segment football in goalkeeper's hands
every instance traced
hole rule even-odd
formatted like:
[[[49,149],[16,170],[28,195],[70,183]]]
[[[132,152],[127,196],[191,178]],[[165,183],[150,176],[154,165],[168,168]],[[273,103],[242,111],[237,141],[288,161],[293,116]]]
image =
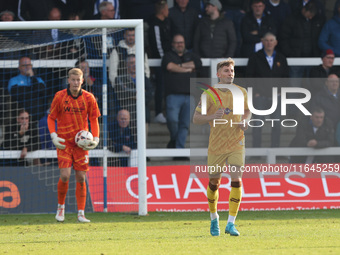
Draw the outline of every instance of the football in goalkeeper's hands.
[[[78,132],[75,137],[75,141],[78,146],[78,147],[83,148],[89,145],[92,140],[93,142],[93,136],[90,132],[85,130],[82,130]]]

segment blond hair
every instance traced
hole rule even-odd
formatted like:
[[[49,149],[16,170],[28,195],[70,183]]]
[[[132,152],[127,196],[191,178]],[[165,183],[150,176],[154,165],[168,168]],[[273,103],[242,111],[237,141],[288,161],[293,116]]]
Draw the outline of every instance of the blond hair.
[[[81,69],[77,68],[71,68],[73,69],[69,70],[68,75],[69,78],[71,75],[79,75],[83,76],[83,73]]]
[[[230,57],[227,59],[222,61],[217,64],[217,71],[221,68],[225,66],[231,66],[229,65],[235,66],[235,61],[231,58]]]

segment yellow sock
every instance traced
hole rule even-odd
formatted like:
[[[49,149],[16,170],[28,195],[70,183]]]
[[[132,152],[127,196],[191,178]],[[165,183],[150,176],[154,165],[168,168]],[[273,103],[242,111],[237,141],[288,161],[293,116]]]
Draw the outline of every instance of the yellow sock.
[[[209,184],[207,188],[207,193],[209,208],[211,213],[216,213],[217,211],[217,204],[219,195],[218,190],[214,191],[211,190],[209,186]]]
[[[238,212],[241,201],[242,196],[242,192],[241,187],[231,187],[231,190],[229,198],[229,215],[236,217]]]

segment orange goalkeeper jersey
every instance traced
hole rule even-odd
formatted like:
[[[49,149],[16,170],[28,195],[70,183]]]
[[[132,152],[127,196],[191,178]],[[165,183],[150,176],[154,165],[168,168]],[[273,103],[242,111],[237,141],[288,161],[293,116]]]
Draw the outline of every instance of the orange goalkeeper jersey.
[[[56,93],[51,105],[49,117],[54,120],[57,119],[57,132],[58,136],[65,139],[68,144],[75,145],[75,135],[81,130],[88,130],[88,119],[93,119],[97,118],[101,115],[95,98],[92,93],[88,92],[85,90],[81,90],[79,96],[74,98],[68,89],[65,89]]]

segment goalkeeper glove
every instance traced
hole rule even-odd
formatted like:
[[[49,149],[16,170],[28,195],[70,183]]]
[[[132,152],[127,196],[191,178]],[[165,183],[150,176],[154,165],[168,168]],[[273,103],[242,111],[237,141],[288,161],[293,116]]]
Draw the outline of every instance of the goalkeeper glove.
[[[99,138],[98,137],[94,137],[93,141],[91,141],[88,145],[84,146],[83,150],[91,150],[96,148],[99,142]]]
[[[57,133],[53,132],[52,134],[51,132],[51,137],[53,144],[59,149],[63,149],[61,150],[65,149],[66,146],[63,144],[61,144],[61,142],[65,142],[65,139],[58,137]]]

